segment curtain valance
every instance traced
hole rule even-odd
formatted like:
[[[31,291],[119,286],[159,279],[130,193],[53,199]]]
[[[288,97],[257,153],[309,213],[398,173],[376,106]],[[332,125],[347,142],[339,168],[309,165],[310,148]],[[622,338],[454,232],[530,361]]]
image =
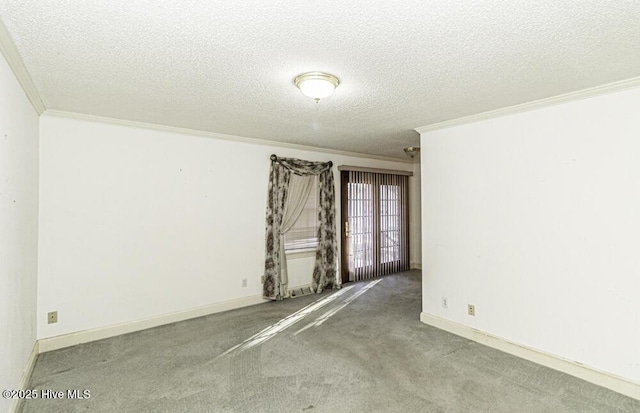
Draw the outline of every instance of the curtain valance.
[[[325,162],[316,162],[303,160],[292,158],[276,157],[278,156],[272,154],[270,158],[272,162],[276,162],[288,170],[298,175],[319,175],[324,172],[331,170],[333,164],[331,161]]]

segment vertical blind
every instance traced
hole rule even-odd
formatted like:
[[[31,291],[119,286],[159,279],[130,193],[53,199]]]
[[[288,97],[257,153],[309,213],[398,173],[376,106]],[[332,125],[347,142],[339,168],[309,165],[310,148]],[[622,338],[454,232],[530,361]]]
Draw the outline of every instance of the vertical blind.
[[[408,176],[391,174],[356,171],[348,171],[347,190],[347,218],[345,228],[347,239],[349,279],[353,281],[362,280],[409,269],[408,218]]]

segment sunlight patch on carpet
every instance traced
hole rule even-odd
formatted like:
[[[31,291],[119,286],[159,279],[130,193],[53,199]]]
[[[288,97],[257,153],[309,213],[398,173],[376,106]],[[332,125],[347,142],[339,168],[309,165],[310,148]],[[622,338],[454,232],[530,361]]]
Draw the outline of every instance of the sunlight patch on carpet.
[[[311,313],[323,307],[332,302],[347,292],[355,286],[351,285],[343,288],[339,291],[329,296],[316,301],[312,303],[263,330],[223,353],[217,358],[222,357],[234,351],[243,351],[259,345],[269,340],[279,333],[285,330],[298,322]]]
[[[312,327],[320,326],[328,319],[337,313],[367,291],[376,285],[376,284],[382,280],[380,278],[379,280],[373,281],[356,293],[347,299],[344,303],[339,306],[328,311],[319,317],[314,321],[308,324],[304,327],[293,334],[296,335]]]

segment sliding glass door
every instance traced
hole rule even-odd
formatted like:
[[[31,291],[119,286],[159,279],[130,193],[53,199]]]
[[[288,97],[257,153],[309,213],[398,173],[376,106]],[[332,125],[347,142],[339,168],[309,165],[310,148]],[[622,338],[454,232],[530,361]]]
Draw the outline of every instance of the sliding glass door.
[[[391,174],[356,171],[341,171],[342,195],[342,276],[343,282],[360,280],[409,269],[408,228],[408,176]]]

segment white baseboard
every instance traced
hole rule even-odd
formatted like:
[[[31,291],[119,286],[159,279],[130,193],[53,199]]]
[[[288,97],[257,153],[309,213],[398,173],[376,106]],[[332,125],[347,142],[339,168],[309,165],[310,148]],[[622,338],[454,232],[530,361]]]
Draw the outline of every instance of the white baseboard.
[[[158,316],[140,320],[97,328],[41,339],[39,341],[39,348],[41,353],[59,349],[129,333],[147,329],[163,325],[199,317],[252,305],[264,303],[270,301],[265,299],[260,295],[256,295],[227,301],[187,310]]]
[[[416,269],[421,270],[421,262],[412,261],[411,263],[410,261],[410,269]]]
[[[27,363],[23,371],[23,375],[17,389],[27,390],[28,388],[31,376],[36,363],[39,352],[39,344],[37,340],[33,346],[32,351],[27,361]],[[22,399],[13,399],[8,411],[10,413],[16,413],[20,410],[22,403]]]
[[[476,329],[430,314],[422,312],[419,319],[424,323],[513,355],[553,369],[573,376],[636,399],[640,399],[640,383],[575,362],[556,355],[550,354],[536,349],[521,345]]]

